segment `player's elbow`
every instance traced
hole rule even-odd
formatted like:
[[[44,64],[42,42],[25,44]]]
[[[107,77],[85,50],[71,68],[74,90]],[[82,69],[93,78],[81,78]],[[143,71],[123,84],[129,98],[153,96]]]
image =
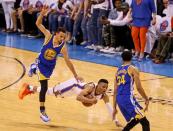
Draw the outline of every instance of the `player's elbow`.
[[[36,23],[35,23],[38,28],[40,25],[41,25],[37,20]]]

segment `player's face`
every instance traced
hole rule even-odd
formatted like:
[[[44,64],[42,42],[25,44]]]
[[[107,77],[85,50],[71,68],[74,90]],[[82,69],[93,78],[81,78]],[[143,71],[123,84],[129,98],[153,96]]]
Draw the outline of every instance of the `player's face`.
[[[108,87],[108,84],[103,82],[100,82],[97,86],[97,91],[101,94],[105,93]]]
[[[66,35],[64,32],[59,32],[57,33],[56,34],[56,39],[58,43],[63,43],[61,42],[65,41]]]

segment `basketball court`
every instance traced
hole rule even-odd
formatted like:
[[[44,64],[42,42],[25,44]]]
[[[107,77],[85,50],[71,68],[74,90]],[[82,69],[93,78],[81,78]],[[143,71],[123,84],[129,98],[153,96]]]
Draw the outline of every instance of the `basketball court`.
[[[33,85],[39,85],[39,83],[36,76],[32,77],[33,78],[27,76],[28,69],[30,64],[34,61],[38,54],[37,52],[24,50],[13,46],[7,47],[8,45],[3,45],[2,37],[0,37],[2,43],[0,47],[0,68],[1,72],[0,77],[0,131],[70,131],[119,131],[122,129],[115,126],[111,119],[105,106],[103,101],[100,101],[95,105],[91,107],[84,107],[80,102],[76,101],[76,97],[64,98],[57,98],[53,96],[47,96],[46,104],[47,112],[51,119],[51,122],[47,123],[42,122],[39,117],[39,105],[38,94],[31,95],[24,98],[24,100],[18,100],[18,93],[19,89],[24,82],[29,83]],[[173,78],[168,75],[157,75],[150,73],[141,72],[141,76],[142,84],[148,96],[150,96],[151,100],[148,112],[145,113],[150,121],[151,127],[151,131],[172,131],[173,129]],[[78,60],[76,59],[71,59],[79,75],[83,77],[87,83],[91,81],[97,82],[101,78],[105,78],[109,80],[109,93],[111,104],[112,102],[112,92],[114,79],[114,75],[117,69],[117,67],[100,64]],[[55,85],[72,77],[72,74],[66,66],[62,57],[59,57],[56,68],[49,82],[49,87],[53,87]],[[118,118],[123,125],[126,123],[119,110],[118,114]],[[141,131],[141,126],[139,125],[132,130],[135,131]],[[137,97],[142,106],[144,104],[141,98],[138,94]],[[170,69],[167,73],[173,74]],[[16,40],[12,40],[13,43]],[[9,45],[11,43],[7,41]],[[162,67],[165,65],[161,65]]]

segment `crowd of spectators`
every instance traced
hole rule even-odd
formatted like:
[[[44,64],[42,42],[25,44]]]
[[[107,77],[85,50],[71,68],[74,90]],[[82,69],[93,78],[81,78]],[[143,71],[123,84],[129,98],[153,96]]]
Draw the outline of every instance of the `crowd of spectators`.
[[[58,27],[64,27],[67,31],[67,43],[81,45],[88,49],[99,51],[104,53],[119,54],[116,52],[121,52],[124,50],[131,50],[134,54],[133,60],[143,61],[146,57],[150,57],[154,63],[158,64],[163,63],[169,56],[170,58],[173,51],[173,0],[0,0],[0,17],[1,21],[0,26],[5,28],[1,31],[8,33],[16,33],[22,36],[26,36],[30,38],[38,38],[43,37],[41,33],[36,27],[35,23],[40,12],[43,6],[46,5],[49,7],[49,12],[44,18],[43,23],[53,34]]]

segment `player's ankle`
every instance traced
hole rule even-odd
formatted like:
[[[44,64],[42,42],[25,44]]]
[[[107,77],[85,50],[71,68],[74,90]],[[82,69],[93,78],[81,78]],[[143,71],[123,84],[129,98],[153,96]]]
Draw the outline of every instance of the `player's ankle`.
[[[45,113],[45,106],[40,106],[40,113]]]

